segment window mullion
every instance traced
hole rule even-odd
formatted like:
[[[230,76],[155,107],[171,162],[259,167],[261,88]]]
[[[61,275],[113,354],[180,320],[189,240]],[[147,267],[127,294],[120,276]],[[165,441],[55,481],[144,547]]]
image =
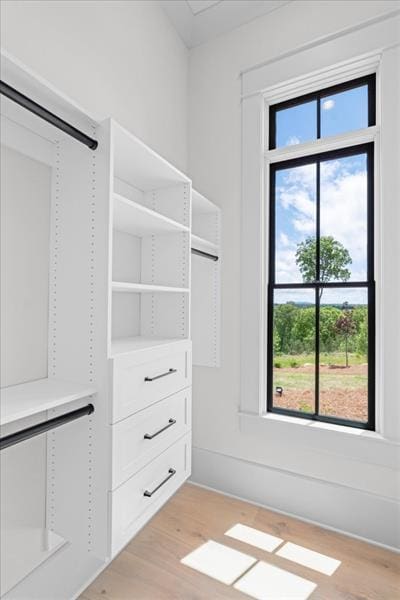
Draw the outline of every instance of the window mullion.
[[[314,398],[315,406],[315,414],[319,416],[319,367],[320,359],[319,354],[320,338],[319,334],[320,314],[320,288],[317,284],[315,292],[315,400]],[[316,281],[320,282],[320,161],[318,160],[316,164],[316,258],[315,273]]]
[[[321,154],[370,143],[374,142],[379,133],[379,126],[370,126],[370,127],[333,136],[329,136],[306,142],[290,146],[286,146],[268,150],[264,153],[267,164],[275,164],[300,158],[311,157],[316,154]]]
[[[317,100],[317,139],[320,139],[321,137],[321,100],[320,95],[318,95]]]
[[[320,359],[319,355],[320,351],[320,338],[319,333],[320,311],[320,290],[319,286],[316,286],[315,291],[315,396],[314,400],[315,410],[315,415],[318,416],[319,414],[319,371]]]

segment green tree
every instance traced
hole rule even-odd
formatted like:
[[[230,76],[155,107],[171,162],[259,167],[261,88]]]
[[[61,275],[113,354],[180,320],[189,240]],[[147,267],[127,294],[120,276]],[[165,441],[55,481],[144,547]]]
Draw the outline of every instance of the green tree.
[[[320,239],[320,282],[339,281],[348,281],[351,275],[350,271],[347,267],[353,262],[347,249],[339,242],[331,236],[322,236]],[[314,282],[316,278],[316,254],[317,248],[316,239],[310,236],[304,241],[298,244],[296,252],[296,263],[301,273],[304,283]],[[320,298],[322,295],[322,287],[320,293]]]
[[[348,343],[351,336],[355,334],[356,330],[356,324],[353,318],[352,314],[350,310],[344,310],[340,317],[338,319],[335,325],[335,329],[338,334],[339,335],[344,337],[345,343],[346,369],[349,365],[348,358]]]
[[[292,303],[287,303],[285,304],[276,305],[274,309],[274,351],[279,351],[279,353],[288,353],[292,352],[292,329],[295,321],[296,313],[299,309]]]
[[[299,353],[305,352],[310,353],[314,352],[315,348],[315,307],[306,307],[304,308],[299,308],[296,313],[291,334],[292,340],[291,344],[292,352]]]
[[[341,309],[328,305],[320,307],[320,320],[319,324],[320,336],[320,348],[321,352],[333,352],[337,350],[339,345],[338,335],[335,328],[338,319],[341,315]]]
[[[358,353],[366,356],[368,352],[368,327],[367,320],[366,320],[360,324],[360,328],[357,336],[356,345]]]
[[[358,353],[365,356],[368,352],[368,307],[364,305],[357,305],[352,311],[352,315],[354,320],[356,324],[356,334],[353,339],[353,344],[354,350]]]

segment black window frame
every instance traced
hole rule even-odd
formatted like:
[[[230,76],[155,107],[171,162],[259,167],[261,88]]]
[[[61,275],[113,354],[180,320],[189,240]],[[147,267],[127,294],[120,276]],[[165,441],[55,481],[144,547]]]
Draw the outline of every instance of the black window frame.
[[[375,396],[376,378],[375,374],[376,364],[375,349],[376,341],[375,320],[376,316],[375,287],[374,216],[374,142],[353,144],[349,147],[335,149],[277,162],[270,164],[269,191],[269,245],[268,264],[269,278],[267,290],[267,412],[369,430],[375,430]],[[318,292],[322,288],[347,288],[361,287],[366,289],[368,294],[368,418],[366,422],[356,421],[338,416],[319,415],[319,319],[320,301]],[[320,213],[320,162],[366,153],[367,161],[367,277],[365,281],[357,282],[321,282],[317,279],[319,275]],[[315,412],[311,413],[274,407],[273,378],[273,327],[274,293],[275,289],[315,289]],[[316,262],[317,268],[316,281],[311,283],[276,283],[275,204],[275,183],[277,171],[304,165],[316,163]],[[368,114],[369,126],[375,125],[375,74],[338,85],[270,107],[270,123],[275,123],[276,112],[283,107],[294,106],[310,99],[317,99],[320,109],[320,101],[324,96],[368,84]]]
[[[317,138],[304,143],[312,143],[321,138],[321,100],[326,97],[360,87],[367,86],[368,90],[368,127],[376,125],[376,74],[371,74],[359,78],[332,86],[272,105],[269,108],[269,150],[277,149],[276,144],[276,114],[282,110],[300,105],[308,102],[317,101]],[[283,148],[283,145],[278,148]]]

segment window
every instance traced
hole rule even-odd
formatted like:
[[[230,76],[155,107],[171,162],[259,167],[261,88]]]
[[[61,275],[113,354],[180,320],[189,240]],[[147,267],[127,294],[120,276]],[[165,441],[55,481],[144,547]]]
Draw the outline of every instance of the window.
[[[355,80],[298,98],[292,99],[270,107],[270,149],[278,148],[311,141],[325,137],[353,131],[375,125],[375,74]]]
[[[375,76],[369,76],[270,107],[270,149],[317,140],[325,136],[338,136],[338,149],[313,154],[309,143],[303,156],[270,164],[269,269],[268,296],[268,352],[267,403],[269,411],[374,430],[375,347],[375,308],[373,222],[373,178],[374,144],[366,143],[344,147],[340,140],[341,134],[375,125]]]

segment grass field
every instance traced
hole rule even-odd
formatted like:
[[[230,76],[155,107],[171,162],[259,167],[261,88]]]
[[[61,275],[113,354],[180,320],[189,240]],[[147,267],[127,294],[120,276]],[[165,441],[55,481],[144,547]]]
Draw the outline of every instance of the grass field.
[[[321,354],[320,361],[320,403],[320,414],[335,415],[354,420],[366,421],[367,416],[368,368],[365,356],[349,355],[349,367],[345,368],[345,355],[341,353]],[[284,355],[275,357],[274,364],[274,406],[298,410],[302,412],[314,412],[315,376],[315,367],[313,363],[314,355]],[[277,386],[282,388],[282,393],[276,393]]]
[[[274,358],[274,366],[278,368],[291,367],[296,367],[308,365],[314,363],[314,354],[300,354],[296,355],[276,355]],[[335,352],[337,353],[320,353],[320,365],[326,365],[345,366],[345,353]],[[349,353],[349,363],[351,366],[365,364],[367,361],[366,355],[362,355]]]

